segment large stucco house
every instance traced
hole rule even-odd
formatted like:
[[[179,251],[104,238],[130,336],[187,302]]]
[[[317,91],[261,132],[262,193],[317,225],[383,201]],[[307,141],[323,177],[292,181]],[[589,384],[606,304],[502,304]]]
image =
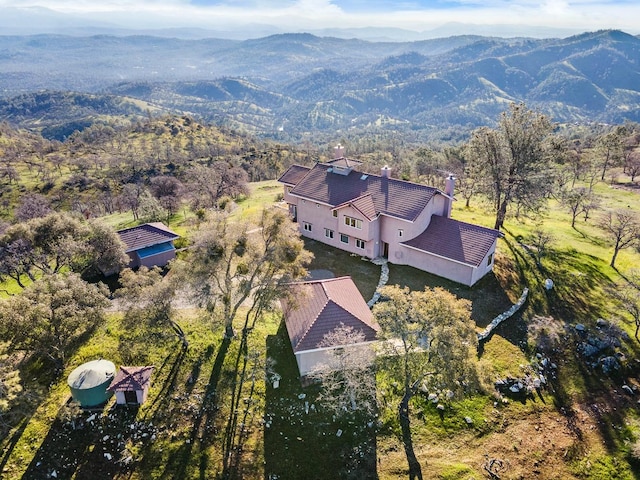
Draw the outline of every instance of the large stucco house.
[[[294,221],[298,222],[302,236],[369,258],[384,257],[391,263],[411,266],[469,286],[474,284],[492,270],[496,245],[501,233],[497,230],[450,219],[455,181],[452,176],[447,179],[445,191],[428,186],[391,178],[389,167],[384,167],[379,175],[365,174],[356,170],[360,163],[344,156],[344,148],[337,146],[334,160],[309,167],[294,164],[278,180],[284,184],[284,200]]]

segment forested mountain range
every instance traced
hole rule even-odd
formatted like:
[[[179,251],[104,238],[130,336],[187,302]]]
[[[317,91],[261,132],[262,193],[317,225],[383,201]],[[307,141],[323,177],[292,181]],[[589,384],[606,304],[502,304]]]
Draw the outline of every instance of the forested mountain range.
[[[47,35],[0,37],[0,115],[13,124],[40,129],[51,138],[63,138],[69,131],[107,115],[141,115],[156,110],[194,114],[208,121],[293,140],[308,132],[335,132],[339,130],[391,129],[409,131],[424,138],[445,137],[452,128],[458,131],[493,123],[509,101],[521,101],[550,115],[556,122],[592,122],[617,123],[640,120],[640,38],[618,31],[600,31],[559,39],[501,38],[466,36],[411,42],[372,42],[313,36],[309,34],[287,34],[242,41],[214,39],[190,40],[140,36],[122,37],[109,36],[73,37]]]

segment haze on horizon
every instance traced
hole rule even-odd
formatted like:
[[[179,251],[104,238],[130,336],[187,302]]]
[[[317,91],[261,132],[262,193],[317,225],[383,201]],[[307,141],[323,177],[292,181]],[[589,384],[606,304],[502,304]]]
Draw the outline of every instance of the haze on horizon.
[[[200,29],[233,32],[240,36],[255,37],[271,28],[275,32],[314,32],[333,29],[401,29],[414,32],[428,32],[452,24],[462,24],[473,28],[476,34],[484,28],[488,33],[498,36],[514,36],[513,32],[522,32],[523,36],[549,37],[550,32],[571,34],[580,32],[607,29],[619,29],[632,34],[639,34],[640,2],[634,0],[548,0],[541,2],[533,0],[415,0],[400,1],[376,0],[107,0],[100,2],[93,0],[0,0],[4,20],[0,19],[0,26],[3,32],[20,33],[20,28],[26,29],[26,33],[53,33],[61,28],[98,27],[104,29],[150,30],[157,29]],[[459,34],[469,33],[462,26]]]

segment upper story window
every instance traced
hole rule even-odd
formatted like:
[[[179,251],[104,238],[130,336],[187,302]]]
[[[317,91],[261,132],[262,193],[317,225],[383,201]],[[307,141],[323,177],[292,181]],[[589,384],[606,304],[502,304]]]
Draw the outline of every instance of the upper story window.
[[[344,217],[345,221],[345,225],[353,227],[358,229],[362,229],[362,220],[347,216]]]
[[[404,235],[404,231],[403,229],[399,229],[398,232],[398,237],[403,237]]]
[[[493,262],[493,253],[491,253],[488,257],[487,262],[487,266],[490,266]]]
[[[333,217],[337,217],[336,218],[338,217],[338,212],[337,210],[333,210],[332,213]]]

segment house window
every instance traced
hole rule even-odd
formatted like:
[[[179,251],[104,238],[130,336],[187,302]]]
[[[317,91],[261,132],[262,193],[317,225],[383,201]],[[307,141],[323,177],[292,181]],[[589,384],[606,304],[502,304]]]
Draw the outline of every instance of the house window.
[[[334,238],[334,231],[330,229],[326,228],[325,229],[325,237],[332,239]]]
[[[305,222],[303,222],[303,229],[306,231],[311,232],[312,230],[312,224]]]
[[[398,232],[398,237],[403,237],[404,233],[403,229],[399,229]]]
[[[343,243],[348,244],[349,242],[349,236],[344,234],[341,234],[340,241]]]
[[[356,239],[355,244],[356,242],[356,247],[361,249],[365,249],[365,241],[360,239]]]
[[[320,206],[320,204],[316,203],[316,207],[319,208]]]
[[[337,210],[333,210],[332,213],[333,217],[337,218],[338,216],[338,212]]]
[[[360,229],[362,228],[362,220],[358,219],[352,217],[346,216],[344,217],[345,221],[345,225]]]
[[[488,257],[487,262],[487,266],[490,266],[493,262],[493,253],[491,253]]]

